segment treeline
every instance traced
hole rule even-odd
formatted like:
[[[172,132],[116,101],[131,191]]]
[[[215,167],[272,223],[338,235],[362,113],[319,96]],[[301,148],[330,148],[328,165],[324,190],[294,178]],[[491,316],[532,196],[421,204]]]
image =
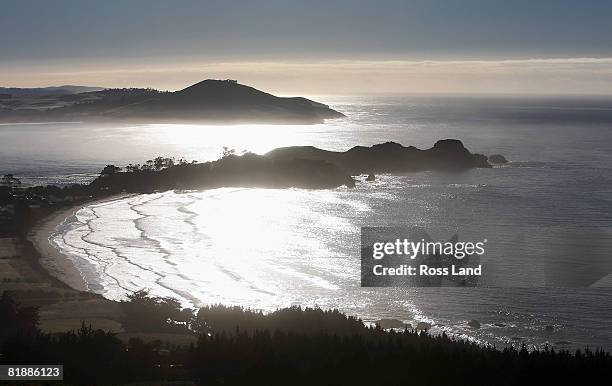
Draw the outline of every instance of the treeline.
[[[20,317],[20,307],[5,296],[0,301],[0,323],[14,327],[2,335],[2,364],[64,364],[65,384],[84,385],[124,384],[134,382],[145,384],[161,384],[166,381],[189,381],[199,385],[521,385],[608,384],[612,376],[612,357],[607,352],[586,350],[573,353],[548,349],[537,351],[485,348],[472,343],[410,330],[391,332],[367,327],[359,320],[336,311],[294,307],[267,314],[238,307],[208,306],[196,311],[182,309],[177,302],[161,298],[148,298],[144,292],[121,304],[125,311],[128,331],[138,330],[146,320],[148,331],[185,331],[198,336],[197,343],[182,347],[131,339],[126,344],[111,333],[93,329],[84,324],[81,329],[58,334],[45,334],[32,326],[31,309]],[[25,325],[20,328],[18,320],[25,320]],[[152,320],[151,311],[160,313]]]
[[[61,96],[65,101],[66,97],[76,103],[62,107],[51,109],[49,113],[60,115],[65,113],[78,114],[94,113],[103,110],[111,108],[120,108],[128,104],[141,102],[167,94],[169,93],[150,88],[113,88],[98,91],[94,91],[66,96]]]
[[[189,162],[183,159],[176,161],[170,158],[158,157],[143,164],[129,165],[123,170],[113,165],[107,165],[99,177],[88,186],[92,191],[112,193],[127,192],[134,192],[138,193],[176,189],[206,189],[222,187],[256,187],[279,188],[297,187],[306,188],[333,188],[346,184],[354,186],[354,180],[334,164],[320,160],[294,159],[283,159],[277,160],[252,153],[238,155],[226,149],[222,158],[215,161],[201,163]]]

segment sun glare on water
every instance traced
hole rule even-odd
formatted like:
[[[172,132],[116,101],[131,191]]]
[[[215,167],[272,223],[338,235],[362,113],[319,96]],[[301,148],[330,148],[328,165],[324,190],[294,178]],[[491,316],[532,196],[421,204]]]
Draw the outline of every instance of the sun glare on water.
[[[237,125],[200,125],[178,124],[152,124],[141,127],[148,140],[156,144],[164,144],[183,149],[191,155],[199,155],[200,160],[211,160],[219,156],[222,148],[227,147],[233,149],[239,153],[246,151],[262,154],[278,147],[309,143],[310,132],[318,130],[315,128],[308,128],[303,125],[255,125],[251,124]]]

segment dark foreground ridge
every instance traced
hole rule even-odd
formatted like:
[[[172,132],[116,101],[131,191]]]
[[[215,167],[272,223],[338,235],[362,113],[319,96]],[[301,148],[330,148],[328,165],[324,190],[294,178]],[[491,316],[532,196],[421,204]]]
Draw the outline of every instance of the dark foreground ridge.
[[[526,347],[498,350],[445,336],[432,336],[426,332],[407,329],[397,332],[366,326],[359,319],[347,316],[335,310],[292,307],[267,314],[238,307],[208,306],[196,310],[182,309],[177,301],[167,298],[149,298],[145,292],[136,292],[120,304],[123,328],[129,333],[141,333],[126,341],[118,338],[116,334],[90,327],[84,322],[80,329],[55,334],[43,333],[37,327],[38,312],[36,308],[21,307],[5,293],[0,299],[0,364],[64,364],[65,385],[112,385],[137,383],[141,385],[448,385],[456,385],[605,385],[612,378],[612,357],[603,351],[579,350],[574,353],[549,349],[528,351]],[[152,334],[185,334],[194,337],[191,344],[175,345],[158,340],[146,342],[140,337]]]
[[[75,86],[69,89],[57,88],[56,94],[42,93],[41,89],[32,89],[29,95],[27,89],[5,89],[5,94],[0,94],[0,121],[11,122],[54,121],[105,121],[109,120],[155,122],[163,121],[174,122],[247,123],[296,123],[300,124],[319,123],[329,118],[341,118],[343,114],[332,109],[324,104],[301,97],[278,97],[245,85],[240,84],[233,80],[216,80],[208,79],[175,92],[162,92],[151,89],[109,89],[76,93],[72,92]]]

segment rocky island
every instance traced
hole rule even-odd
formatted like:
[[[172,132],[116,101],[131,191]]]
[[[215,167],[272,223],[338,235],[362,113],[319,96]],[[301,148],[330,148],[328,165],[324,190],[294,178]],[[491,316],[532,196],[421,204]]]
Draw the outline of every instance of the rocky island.
[[[239,83],[235,80],[220,80],[208,79],[178,91],[172,92],[164,92],[152,89],[113,89],[77,88],[73,86],[39,89],[5,89],[0,95],[0,122],[96,121],[163,122],[184,122],[229,123],[306,124],[320,123],[327,119],[344,117],[344,115],[324,104],[301,97],[279,97]]]

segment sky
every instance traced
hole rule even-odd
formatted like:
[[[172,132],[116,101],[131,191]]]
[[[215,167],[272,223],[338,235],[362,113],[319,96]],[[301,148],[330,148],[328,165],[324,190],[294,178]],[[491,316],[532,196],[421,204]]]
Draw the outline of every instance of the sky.
[[[174,90],[206,78],[234,78],[243,83],[281,94],[422,93],[532,93],[555,94],[612,94],[612,1],[520,0],[432,0],[378,1],[346,0],[178,1],[141,0],[71,1],[2,0],[0,7],[0,86],[28,87],[67,84],[80,84],[110,87],[150,87]]]

